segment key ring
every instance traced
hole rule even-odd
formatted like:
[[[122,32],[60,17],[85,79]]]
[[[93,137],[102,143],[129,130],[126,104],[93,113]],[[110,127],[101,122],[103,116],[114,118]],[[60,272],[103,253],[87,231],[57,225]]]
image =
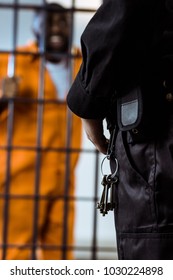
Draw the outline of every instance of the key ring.
[[[116,175],[118,171],[118,160],[114,157],[116,167],[114,172],[115,173],[111,174],[111,178],[114,178]],[[103,165],[105,161],[105,159],[108,159],[108,156],[105,156],[102,161],[101,166],[101,172],[104,177],[105,174],[103,172]]]

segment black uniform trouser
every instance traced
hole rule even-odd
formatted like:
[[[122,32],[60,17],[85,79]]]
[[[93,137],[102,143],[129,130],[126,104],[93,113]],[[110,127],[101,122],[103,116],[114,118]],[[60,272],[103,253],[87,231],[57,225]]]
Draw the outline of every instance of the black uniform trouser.
[[[117,204],[117,208],[115,212],[115,221],[117,237],[117,241],[118,255],[119,259],[173,259],[173,113],[170,113],[167,125],[166,134],[162,137],[158,137],[145,143],[128,143],[129,136],[127,132],[119,132],[116,141],[116,154],[119,164],[119,183],[116,190]]]

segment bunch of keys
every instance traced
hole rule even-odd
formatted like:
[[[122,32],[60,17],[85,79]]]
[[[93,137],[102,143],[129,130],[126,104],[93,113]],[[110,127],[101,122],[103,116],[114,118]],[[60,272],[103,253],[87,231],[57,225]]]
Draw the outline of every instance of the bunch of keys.
[[[116,127],[115,127],[111,134],[111,135],[108,148],[107,155],[103,160],[101,165],[101,169],[103,176],[102,183],[101,183],[103,186],[103,191],[101,197],[100,202],[97,203],[97,209],[99,209],[101,214],[104,216],[109,212],[107,211],[111,211],[116,208],[117,204],[116,198],[115,195],[115,189],[118,182],[118,178],[117,174],[118,170],[118,161],[115,156],[114,151],[115,140],[117,135],[117,131]],[[109,159],[108,160],[112,159],[116,162],[114,162],[114,166],[115,170],[113,174],[105,175],[103,173],[103,164],[105,159]]]
[[[107,175],[103,175],[103,178],[101,183],[103,186],[103,191],[101,197],[100,202],[97,203],[97,209],[99,209],[101,214],[104,216],[109,213],[108,212],[108,211],[112,211],[115,207],[116,209],[115,191],[116,186],[118,182],[118,178],[117,174],[118,168],[118,162],[116,158],[115,157],[116,168],[115,172],[112,174]]]

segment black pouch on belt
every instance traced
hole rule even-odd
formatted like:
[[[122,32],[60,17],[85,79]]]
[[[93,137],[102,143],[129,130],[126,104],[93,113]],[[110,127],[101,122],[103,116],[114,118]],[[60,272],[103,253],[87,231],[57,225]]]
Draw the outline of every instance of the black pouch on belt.
[[[164,107],[161,96],[161,87],[154,85],[153,90],[150,84],[150,87],[147,86],[146,90],[141,88],[140,86],[136,86],[127,93],[123,95],[117,99],[117,120],[118,126],[121,131],[129,131],[129,142],[139,142],[148,141],[152,138],[157,137],[157,133],[159,133],[159,128],[161,128],[164,117]],[[146,94],[145,96],[143,90],[144,90]]]

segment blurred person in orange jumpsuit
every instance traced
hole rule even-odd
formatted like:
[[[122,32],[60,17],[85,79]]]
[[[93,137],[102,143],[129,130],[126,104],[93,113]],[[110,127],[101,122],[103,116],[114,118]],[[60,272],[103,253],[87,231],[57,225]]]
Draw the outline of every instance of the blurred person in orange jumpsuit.
[[[74,211],[75,169],[79,155],[76,150],[69,154],[69,170],[66,156],[65,148],[79,149],[81,142],[81,123],[79,117],[73,116],[70,135],[71,139],[70,147],[66,146],[67,107],[65,102],[66,94],[70,85],[70,74],[74,78],[80,66],[80,53],[78,49],[73,49],[74,58],[71,65],[67,56],[69,48],[70,24],[70,18],[66,10],[58,4],[47,4],[46,10],[41,9],[36,11],[33,22],[33,31],[37,40],[17,49],[17,53],[15,57],[15,77],[7,77],[7,69],[10,64],[11,55],[5,54],[0,55],[1,100],[0,107],[0,158],[1,162],[0,175],[0,259],[32,259],[34,248],[36,249],[36,259],[64,259],[63,249],[67,248],[65,258],[70,259],[74,258],[72,250],[74,243]],[[14,99],[14,106],[11,137],[10,143],[8,131],[10,114],[8,104],[5,100],[10,98]],[[39,52],[43,43],[44,31],[45,29],[45,58],[41,59]],[[68,190],[66,195],[65,191],[66,171],[70,174],[67,182]],[[42,110],[42,118],[39,127],[38,120],[38,110]],[[41,65],[44,60],[42,80],[40,78]],[[66,225],[64,220],[65,210],[67,215]],[[63,240],[66,233],[66,245]],[[63,202],[67,200],[66,209]],[[39,95],[42,88],[43,96]]]

